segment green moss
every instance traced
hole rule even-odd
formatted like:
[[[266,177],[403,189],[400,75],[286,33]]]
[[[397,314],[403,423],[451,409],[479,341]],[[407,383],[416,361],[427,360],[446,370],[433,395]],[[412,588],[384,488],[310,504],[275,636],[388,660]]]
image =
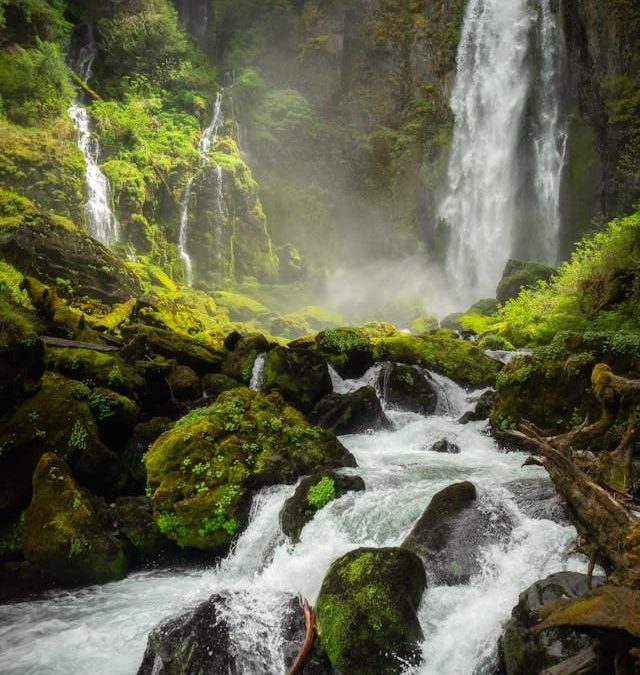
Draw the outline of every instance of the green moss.
[[[307,502],[316,510],[320,510],[336,497],[335,482],[331,477],[325,476],[317,483],[309,488],[307,495]]]

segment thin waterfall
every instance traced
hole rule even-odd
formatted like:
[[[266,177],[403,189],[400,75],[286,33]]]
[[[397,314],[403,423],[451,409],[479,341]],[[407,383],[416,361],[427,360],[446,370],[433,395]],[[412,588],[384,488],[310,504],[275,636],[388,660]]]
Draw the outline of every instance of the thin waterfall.
[[[190,288],[193,282],[193,264],[188,249],[188,232],[189,226],[190,204],[194,174],[187,180],[180,205],[180,212],[178,245],[179,253],[184,264],[187,284]],[[202,133],[197,146],[203,164],[207,161],[207,157],[216,144],[219,132],[224,123],[224,118],[222,109],[223,95],[223,88],[217,92],[211,121]],[[216,165],[216,238],[219,238],[218,228],[221,232],[222,225],[218,223],[222,214],[222,169]]]
[[[97,138],[92,134],[90,117],[87,109],[80,103],[80,94],[70,106],[68,113],[77,131],[77,143],[84,156],[86,165],[85,174],[85,189],[86,193],[85,212],[86,225],[89,235],[110,248],[119,241],[119,225],[112,208],[113,202],[109,181],[99,166],[100,148]],[[89,42],[80,49],[73,68],[83,83],[87,84],[92,74],[92,67],[97,54],[97,50],[91,29],[89,29]]]
[[[469,0],[458,50],[456,80],[451,99],[455,122],[453,145],[449,164],[447,193],[440,205],[438,217],[451,228],[446,258],[446,270],[458,303],[462,304],[493,295],[506,261],[512,256],[526,214],[531,210],[535,229],[524,238],[530,241],[530,257],[539,257],[550,263],[555,263],[559,230],[559,199],[566,133],[560,122],[558,82],[561,36],[547,0],[534,3],[529,0]],[[533,186],[528,188],[522,144],[525,120],[534,131],[532,160]],[[538,42],[540,76],[534,76],[531,66],[532,47]],[[539,90],[538,103],[529,119],[528,104]]]

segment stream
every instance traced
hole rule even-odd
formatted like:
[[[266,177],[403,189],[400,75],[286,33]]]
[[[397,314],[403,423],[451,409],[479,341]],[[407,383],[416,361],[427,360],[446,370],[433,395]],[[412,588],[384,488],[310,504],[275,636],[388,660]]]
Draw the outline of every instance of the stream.
[[[482,508],[507,514],[513,526],[507,539],[482,548],[480,570],[466,586],[428,586],[418,614],[426,637],[423,647],[424,664],[407,672],[413,675],[490,675],[494,664],[496,642],[520,592],[535,581],[560,570],[586,571],[586,560],[570,553],[576,532],[569,526],[524,514],[508,485],[524,478],[544,483],[549,481],[543,468],[522,466],[523,454],[502,452],[486,431],[486,422],[456,423],[462,413],[473,406],[479,392],[469,393],[446,378],[432,375],[439,385],[438,413],[430,416],[387,410],[395,430],[341,437],[342,442],[355,455],[359,468],[345,470],[363,476],[367,491],[348,494],[328,504],[303,530],[300,543],[293,547],[281,533],[277,516],[285,500],[293,493],[295,486],[280,486],[263,490],[254,500],[249,524],[226,559],[207,569],[171,569],[136,572],[123,581],[71,591],[49,593],[39,599],[0,606],[0,672],[4,675],[134,675],[141,662],[149,631],[161,621],[195,605],[217,591],[226,593],[225,613],[230,624],[234,649],[245,657],[244,675],[280,675],[286,671],[280,636],[280,610],[291,594],[300,593],[314,603],[327,568],[339,556],[359,546],[395,546],[402,542],[435,493],[455,481],[470,480],[478,487]],[[427,450],[443,436],[460,446],[461,454],[441,454]],[[349,390],[371,379],[371,373],[358,382],[343,382],[332,372],[335,390]]]

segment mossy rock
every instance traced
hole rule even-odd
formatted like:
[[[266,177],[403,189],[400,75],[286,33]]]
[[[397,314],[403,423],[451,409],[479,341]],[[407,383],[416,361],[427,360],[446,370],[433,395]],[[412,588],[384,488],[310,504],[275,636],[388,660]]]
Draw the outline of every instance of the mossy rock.
[[[31,476],[41,456],[47,451],[55,451],[69,462],[76,476],[88,487],[102,494],[109,494],[118,473],[118,457],[103,444],[87,399],[90,392],[84,384],[47,372],[42,379],[42,385],[38,392],[23,403],[0,429],[0,513],[8,516],[19,513],[28,504],[31,497]]]
[[[111,534],[103,529],[91,500],[79,487],[64,460],[53,453],[46,453],[40,458],[33,477],[33,497],[25,513],[24,532],[24,550],[27,561],[42,570],[46,577],[63,586],[71,586],[106,582],[123,578],[126,572],[126,561],[121,543]]]
[[[319,401],[308,416],[309,420],[315,424],[329,430],[338,435],[363,433],[369,431],[379,431],[393,427],[385,414],[374,387],[368,385],[347,394],[330,393]]]
[[[251,297],[237,293],[233,293],[226,291],[215,291],[214,298],[217,304],[227,310],[230,321],[245,322],[256,320],[263,319],[270,314],[270,310],[264,305]]]
[[[412,367],[402,364],[388,363],[383,366],[378,377],[378,386],[387,405],[400,410],[418,413],[424,415],[429,415],[435,412],[438,400],[437,390],[432,379],[428,374],[424,374]]]
[[[291,482],[318,469],[355,465],[355,460],[331,433],[308,424],[300,413],[286,404],[278,392],[267,395],[242,388],[222,393],[212,406],[192,411],[155,442],[144,458],[147,471],[147,480],[156,519],[161,531],[180,546],[216,551],[224,550],[246,523],[248,506],[253,491],[268,485]]]
[[[442,374],[464,385],[492,385],[502,366],[469,341],[438,335],[418,336],[408,335],[377,339],[373,339],[377,361],[389,361],[411,365],[417,365]]]
[[[425,334],[437,329],[439,326],[439,321],[434,317],[429,315],[425,315],[419,317],[415,319],[411,325],[411,329],[413,333],[420,334]]]
[[[504,270],[496,291],[496,299],[502,304],[517,296],[521,289],[533,287],[540,281],[548,281],[554,273],[554,269],[544,264],[533,261],[527,261],[510,259],[507,263]]]
[[[269,349],[269,344],[266,338],[260,334],[256,334],[232,340],[227,339],[224,345],[229,345],[230,349],[222,364],[222,372],[226,375],[246,385],[250,383],[254,363],[258,355],[265,352]]]
[[[217,374],[207,374],[202,379],[202,389],[205,396],[210,399],[216,399],[222,392],[237,388],[241,386],[241,383],[226,375],[221,373]]]
[[[279,515],[280,523],[283,531],[291,540],[294,544],[300,542],[300,535],[305,524],[313,518],[315,514],[329,503],[350,491],[363,491],[365,487],[364,481],[358,476],[352,476],[342,475],[333,471],[322,471],[306,477],[301,480],[293,496],[287,499]]]
[[[280,392],[284,399],[299,410],[305,413],[309,413],[321,399],[332,391],[332,382],[324,359],[311,349],[297,350],[278,346],[267,353],[264,369],[263,390],[267,392],[276,390]]]
[[[120,497],[115,500],[115,511],[118,528],[121,534],[135,551],[139,558],[144,559],[154,556],[168,543],[160,531],[154,519],[151,503],[147,497],[139,496],[135,497]]]
[[[347,327],[323,330],[316,337],[316,347],[321,356],[332,365],[342,378],[354,378],[362,376],[374,363],[374,354],[369,338],[359,329]]]
[[[89,397],[88,403],[103,442],[110,448],[116,451],[122,450],[140,416],[140,409],[134,401],[124,396],[106,388],[96,388]]]
[[[22,514],[11,521],[0,523],[0,566],[7,561],[23,561],[24,557],[23,542],[24,518]]]
[[[178,401],[192,401],[201,398],[202,392],[200,379],[193,369],[188,366],[182,365],[177,365],[171,371],[167,379],[173,395]]]
[[[400,675],[409,664],[417,664],[420,659],[420,646],[423,636],[416,612],[426,585],[425,573],[419,558],[410,552],[400,548],[361,548],[347,554],[334,562],[325,576],[316,605],[318,636],[332,664],[338,671],[352,675]]]
[[[493,333],[489,333],[484,335],[478,340],[477,345],[480,349],[494,351],[513,351],[514,347],[511,342],[504,337]]]
[[[482,316],[490,316],[496,313],[499,307],[499,303],[496,299],[490,298],[482,299],[473,304],[465,313],[468,314],[474,314]]]
[[[463,332],[463,328],[461,322],[460,324],[460,319],[464,316],[464,312],[454,312],[444,317],[440,322],[440,327],[448,329],[457,332]]]

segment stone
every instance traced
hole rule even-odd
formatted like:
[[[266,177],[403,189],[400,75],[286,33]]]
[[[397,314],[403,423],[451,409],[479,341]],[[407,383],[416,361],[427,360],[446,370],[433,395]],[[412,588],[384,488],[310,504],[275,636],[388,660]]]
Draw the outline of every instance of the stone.
[[[539,280],[548,281],[554,273],[554,269],[544,264],[533,261],[529,261],[510,259],[506,265],[496,291],[496,299],[502,304],[517,296],[522,288],[531,287],[535,286]]]
[[[374,363],[374,355],[372,346],[369,339],[362,330],[355,328],[332,328],[320,332],[316,337],[316,349],[323,358],[332,365],[341,377],[347,379],[361,377]]]
[[[461,451],[458,445],[447,439],[443,438],[435,442],[429,449],[429,451],[434,452],[448,454],[459,454]]]
[[[488,419],[495,403],[496,398],[496,394],[495,390],[491,389],[486,391],[481,395],[476,404],[474,410],[465,412],[458,421],[461,424],[465,424],[471,421],[479,421]]]
[[[200,379],[193,369],[188,366],[182,365],[177,365],[171,371],[167,379],[168,383],[175,398],[179,401],[191,401],[199,399],[202,395]]]
[[[388,363],[383,366],[378,378],[378,387],[382,393],[382,397],[386,404],[393,408],[425,415],[434,414],[438,401],[438,395],[431,376],[427,373],[423,374],[411,366],[393,363]]]
[[[308,417],[311,422],[331,431],[337,435],[362,433],[368,431],[377,431],[391,428],[392,426],[385,413],[373,387],[368,385],[354,391],[344,394],[331,393],[320,400],[309,414]]]

